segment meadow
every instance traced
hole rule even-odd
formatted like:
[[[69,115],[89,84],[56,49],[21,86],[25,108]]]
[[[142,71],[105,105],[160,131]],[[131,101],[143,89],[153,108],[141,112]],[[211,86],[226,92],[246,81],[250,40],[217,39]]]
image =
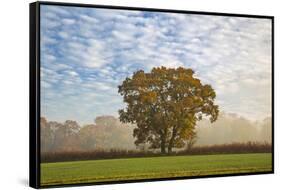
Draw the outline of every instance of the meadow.
[[[130,180],[166,178],[184,176],[188,177],[193,176],[202,176],[211,175],[247,173],[262,172],[268,172],[272,171],[272,153],[253,153],[249,154],[229,154],[207,155],[166,156],[156,157],[131,158],[111,159],[97,160],[79,161],[65,162],[43,163],[41,165],[41,186],[83,183],[105,182],[107,181]]]

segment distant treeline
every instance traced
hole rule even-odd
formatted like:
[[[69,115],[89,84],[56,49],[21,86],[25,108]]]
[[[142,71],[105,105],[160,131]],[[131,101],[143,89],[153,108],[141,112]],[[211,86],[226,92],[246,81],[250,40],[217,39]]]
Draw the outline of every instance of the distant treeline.
[[[86,151],[90,151],[100,149],[106,150],[113,149],[135,149],[133,134],[133,130],[134,128],[122,123],[117,119],[112,116],[100,116],[95,119],[95,124],[89,124],[82,127],[75,121],[68,120],[63,123],[52,121],[48,121],[44,118],[41,118],[41,152],[45,152]]]
[[[76,121],[68,120],[63,123],[53,121],[49,121],[45,118],[41,118],[41,152],[54,152],[55,155],[58,152],[94,152],[116,150],[135,151],[137,150],[157,152],[159,150],[152,149],[148,149],[149,145],[145,144],[139,145],[137,148],[134,142],[135,140],[133,136],[134,125],[126,124],[121,123],[118,119],[112,116],[100,116],[95,119],[94,123],[82,126],[79,125]],[[264,142],[271,143],[272,126],[270,117],[257,121],[251,121],[233,114],[228,114],[221,112],[217,121],[211,124],[207,119],[204,119],[196,125],[196,136],[189,145],[198,147],[201,146],[223,144],[230,144],[235,142],[244,143],[251,141],[252,142]],[[186,147],[187,149],[191,147]]]
[[[272,121],[271,116],[257,121],[252,121],[234,114],[227,114],[222,112],[219,116],[218,120],[211,124],[206,119],[199,122],[196,129],[198,137],[196,143],[198,145],[206,145],[223,144],[227,144],[235,142],[246,142],[250,141],[255,142],[266,142],[271,143],[272,139]]]
[[[50,162],[75,161],[105,159],[124,158],[147,157],[167,156],[168,155],[163,155],[159,152],[150,151],[130,150],[123,150],[113,149],[105,151],[106,150],[101,150],[89,151],[74,151],[52,152],[45,152],[41,153],[41,162],[45,163]],[[248,142],[246,143],[237,143],[217,145],[201,146],[195,146],[189,149],[179,150],[170,154],[170,156],[181,155],[195,155],[218,154],[223,154],[246,153],[268,153],[272,152],[272,148],[271,144],[267,143]]]

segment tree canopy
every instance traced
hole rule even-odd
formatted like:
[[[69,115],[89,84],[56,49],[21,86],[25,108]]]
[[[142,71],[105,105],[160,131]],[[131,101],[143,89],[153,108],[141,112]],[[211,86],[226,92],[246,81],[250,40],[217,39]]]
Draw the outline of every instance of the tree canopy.
[[[172,148],[181,148],[186,146],[187,141],[195,135],[195,128],[196,122],[202,119],[202,116],[207,116],[212,123],[218,118],[219,108],[214,102],[216,94],[213,88],[207,84],[203,85],[199,79],[194,76],[194,70],[180,67],[175,69],[173,68],[159,67],[152,69],[150,73],[146,73],[142,70],[135,72],[132,77],[127,77],[119,87],[118,92],[123,96],[123,100],[127,105],[125,109],[119,109],[120,121],[126,123],[132,123],[137,125],[133,134],[136,139],[135,144],[149,143],[150,148],[160,148],[162,153],[172,152]]]

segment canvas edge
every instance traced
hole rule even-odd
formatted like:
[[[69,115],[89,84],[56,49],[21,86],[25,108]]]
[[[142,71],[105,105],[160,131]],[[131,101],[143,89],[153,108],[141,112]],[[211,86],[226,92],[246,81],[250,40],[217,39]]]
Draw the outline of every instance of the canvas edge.
[[[30,167],[29,174],[30,186],[34,188],[43,188],[66,187],[114,184],[146,182],[152,182],[172,180],[197,179],[200,178],[229,177],[267,174],[274,174],[274,108],[274,16],[245,14],[228,13],[182,10],[162,9],[154,8],[134,7],[103,5],[58,2],[38,1],[30,4],[30,88],[30,136],[30,157],[29,161]],[[239,17],[266,19],[270,19],[272,24],[272,53],[271,51],[272,61],[271,65],[272,67],[272,103],[271,107],[272,113],[272,170],[267,172],[256,172],[233,174],[210,175],[202,176],[187,176],[167,178],[132,180],[112,181],[104,182],[82,183],[71,184],[53,185],[47,185],[41,186],[40,183],[40,5],[72,6],[95,8],[115,9],[122,10],[149,11],[160,12],[189,14],[208,15],[216,16]]]
[[[39,2],[29,3],[29,64],[29,186],[35,188],[40,188],[40,126],[40,80],[39,76],[40,72],[40,49],[39,44],[40,46],[39,29]]]
[[[256,15],[252,14],[232,13],[218,12],[198,11],[185,10],[177,9],[165,9],[159,8],[139,7],[121,6],[111,5],[95,4],[75,3],[58,2],[40,1],[36,1],[41,5],[47,5],[64,6],[79,7],[98,8],[113,9],[124,10],[143,11],[161,12],[174,13],[192,14],[203,15],[221,16],[236,17],[241,17],[256,18],[267,19],[271,19],[275,16],[267,15]]]

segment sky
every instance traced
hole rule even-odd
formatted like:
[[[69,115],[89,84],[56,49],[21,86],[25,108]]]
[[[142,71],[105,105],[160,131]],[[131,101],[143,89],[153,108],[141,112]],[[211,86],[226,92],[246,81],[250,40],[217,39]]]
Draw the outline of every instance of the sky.
[[[184,14],[152,12],[102,9],[79,7],[72,7],[49,5],[41,5],[40,25],[41,39],[40,43],[41,81],[41,115],[50,120],[62,122],[69,119],[78,121],[80,124],[93,123],[96,116],[109,115],[118,116],[118,110],[126,106],[122,100],[122,96],[118,94],[118,87],[126,77],[130,77],[136,71],[141,69],[148,73],[154,67],[164,66],[171,68],[183,67],[193,69],[196,76],[205,84],[211,84],[217,93],[216,102],[222,111],[229,113],[234,113],[251,120],[258,120],[271,115],[271,19],[232,17],[190,14]]]

